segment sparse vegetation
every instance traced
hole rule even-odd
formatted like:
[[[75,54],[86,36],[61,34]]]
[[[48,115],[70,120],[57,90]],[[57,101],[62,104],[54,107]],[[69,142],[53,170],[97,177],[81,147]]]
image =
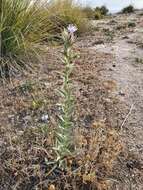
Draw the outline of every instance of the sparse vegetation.
[[[142,161],[140,155],[142,151],[142,132],[141,127],[142,123],[142,88],[143,76],[141,71],[143,67],[142,50],[142,16],[137,13],[130,15],[117,14],[109,16],[108,9],[104,6],[93,9],[89,7],[83,7],[73,0],[0,0],[0,45],[0,123],[0,190],[106,190],[141,189],[142,185]],[[94,19],[105,19],[100,21],[94,21]],[[90,23],[93,28],[90,30]],[[4,80],[7,76],[9,80]],[[26,68],[30,69],[26,72]]]
[[[23,132],[16,133],[11,129],[7,129],[7,133],[6,133],[4,128],[1,128],[1,137],[3,133],[3,137],[4,143],[8,145],[4,151],[3,151],[1,160],[0,187],[4,189],[10,189],[9,187],[22,189],[36,189],[50,189],[50,187],[54,187],[56,189],[61,190],[68,185],[73,189],[80,190],[82,186],[82,188],[92,189],[91,188],[100,190],[108,188],[112,185],[112,181],[109,180],[109,176],[112,175],[112,171],[116,160],[122,148],[117,132],[107,127],[101,122],[96,122],[89,131],[83,128],[74,129],[75,138],[75,142],[77,150],[77,156],[69,156],[65,159],[65,163],[64,168],[58,167],[58,165],[53,163],[54,158],[52,150],[54,135],[53,129],[48,127],[44,125],[40,127],[36,128],[29,128]],[[4,136],[7,134],[10,136]]]
[[[73,61],[76,56],[72,50],[74,36],[73,34],[76,29],[77,28],[71,25],[68,29],[70,31],[64,30],[63,35],[64,46],[63,55],[64,70],[61,74],[63,77],[63,87],[60,93],[62,97],[61,111],[59,115],[60,121],[58,126],[47,127],[49,126],[44,124],[39,125],[41,126],[28,128],[23,131],[19,131],[17,132],[11,128],[7,128],[5,132],[5,128],[1,128],[0,134],[3,139],[2,143],[7,144],[6,148],[2,154],[1,165],[1,171],[0,176],[1,182],[0,187],[8,190],[10,185],[12,188],[27,189],[29,188],[34,189],[62,189],[67,187],[67,185],[71,187],[71,189],[76,189],[87,188],[87,184],[89,189],[98,189],[109,188],[112,184],[112,182],[108,180],[108,176],[112,174],[114,164],[117,160],[117,158],[121,151],[122,147],[118,133],[113,129],[106,126],[104,122],[94,122],[91,126],[90,130],[85,128],[73,127],[72,117],[73,115],[73,100],[70,77],[73,67]],[[29,81],[20,86],[22,92],[28,91],[32,96],[32,100],[35,101],[33,112],[39,112],[41,109],[41,104],[34,95],[34,87]]]

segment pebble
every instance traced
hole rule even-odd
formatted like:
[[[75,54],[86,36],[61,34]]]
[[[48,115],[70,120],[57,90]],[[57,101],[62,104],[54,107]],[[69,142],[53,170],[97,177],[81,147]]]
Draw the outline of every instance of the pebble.
[[[28,115],[23,118],[25,121],[29,121],[32,120],[32,117],[29,115]]]
[[[125,96],[125,94],[122,90],[121,92],[120,90],[119,95],[124,96]]]
[[[47,123],[49,120],[49,115],[47,114],[43,115],[42,114],[41,121]]]

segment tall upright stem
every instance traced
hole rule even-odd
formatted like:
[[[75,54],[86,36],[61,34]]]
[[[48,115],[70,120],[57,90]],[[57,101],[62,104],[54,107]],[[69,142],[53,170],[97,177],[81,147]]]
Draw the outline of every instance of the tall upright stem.
[[[58,158],[59,159],[61,159],[67,156],[71,155],[74,150],[73,142],[72,139],[73,133],[72,135],[73,125],[72,118],[73,114],[74,100],[72,93],[72,88],[70,76],[72,71],[73,65],[72,60],[73,62],[72,43],[70,33],[66,30],[64,30],[63,35],[64,47],[63,58],[62,60],[64,64],[65,68],[62,74],[63,78],[63,85],[60,91],[60,92],[62,99],[61,105],[62,111],[61,115],[60,116],[59,124],[57,132],[56,141],[56,147]]]

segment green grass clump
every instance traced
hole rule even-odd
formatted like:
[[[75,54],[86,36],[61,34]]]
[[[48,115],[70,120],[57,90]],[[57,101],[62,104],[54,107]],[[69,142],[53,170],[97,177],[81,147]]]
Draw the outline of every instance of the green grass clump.
[[[128,6],[124,8],[123,7],[122,13],[124,14],[133,13],[135,10],[133,6],[134,5],[130,5]]]
[[[5,76],[10,74],[11,70],[15,70],[20,69],[24,67],[27,67],[27,60],[25,63],[24,59],[27,58],[29,54],[35,52],[35,50],[36,44],[43,40],[47,35],[47,28],[46,30],[47,25],[46,16],[43,10],[44,9],[44,5],[42,5],[46,3],[39,4],[38,0],[32,3],[32,1],[30,0],[1,0],[0,23],[0,67],[1,73],[0,71],[1,76]]]

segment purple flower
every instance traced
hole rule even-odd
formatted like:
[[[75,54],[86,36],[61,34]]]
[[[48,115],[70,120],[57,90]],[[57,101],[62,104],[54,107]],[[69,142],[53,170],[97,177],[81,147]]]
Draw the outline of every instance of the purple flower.
[[[78,30],[76,26],[72,24],[68,24],[70,25],[67,27],[68,32],[72,34],[73,34]]]

